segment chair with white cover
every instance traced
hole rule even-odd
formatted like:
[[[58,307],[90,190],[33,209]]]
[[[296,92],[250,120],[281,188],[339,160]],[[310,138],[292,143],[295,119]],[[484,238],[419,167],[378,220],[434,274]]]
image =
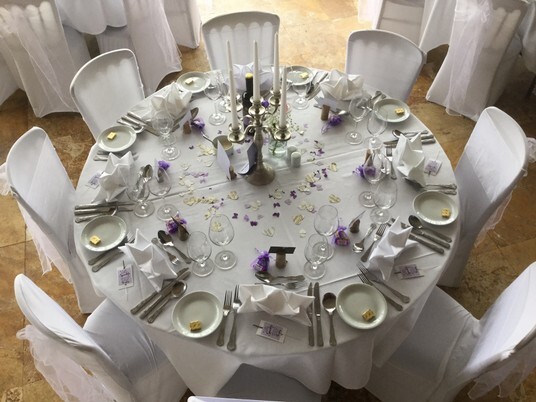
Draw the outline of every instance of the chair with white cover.
[[[345,73],[350,74],[358,74],[363,76],[366,84],[383,92],[393,98],[405,101],[409,96],[425,61],[425,55],[413,42],[398,34],[381,30],[359,30],[351,33],[347,41]]]
[[[145,97],[137,61],[133,52],[128,49],[119,49],[102,54],[94,58],[84,65],[76,74],[71,83],[70,89],[72,98],[87,125],[95,138],[105,129],[115,125],[117,120]]]
[[[10,70],[8,65],[5,60],[2,56],[2,52],[0,49],[0,105],[10,96],[18,89],[17,83]],[[0,43],[2,40],[0,37]]]
[[[466,264],[475,242],[499,221],[510,199],[512,191],[518,182],[527,172],[528,160],[528,148],[527,139],[522,129],[514,119],[496,107],[489,107],[483,111],[473,130],[457,165],[455,169],[455,174],[460,200],[460,209],[458,218],[461,223],[459,242],[454,255],[446,267],[439,281],[439,285],[455,287],[460,285]]]
[[[199,9],[197,4],[197,0],[164,0],[165,12],[173,35],[177,44],[191,48],[195,48],[199,47],[201,36],[201,19]]]
[[[123,0],[126,16],[127,26],[122,28],[110,28],[97,36],[97,42],[101,53],[123,48],[129,48],[135,53],[139,64],[141,76],[144,84],[145,95],[149,95],[155,92],[161,82],[167,74],[182,70],[181,58],[165,13],[164,0]]]
[[[278,15],[266,12],[246,11],[217,16],[203,23],[202,30],[206,50],[211,70],[228,71],[226,44],[228,40],[231,45],[233,63],[240,65],[252,64],[254,58],[253,41],[258,42],[259,60],[260,66],[271,66],[274,62],[274,34],[279,31],[280,19]]]
[[[36,116],[41,117],[53,112],[71,112],[77,110],[69,94],[69,84],[76,71],[90,58],[88,49],[83,35],[69,27],[62,26],[54,0],[9,0],[1,3],[0,10],[0,40],[3,44],[0,48],[3,57],[17,72],[10,71],[21,88],[25,91]]]
[[[508,83],[512,69],[522,48],[521,39],[515,35],[527,9],[527,3],[519,0],[458,0],[456,4],[453,26],[447,54],[426,96],[426,100],[445,106],[447,111],[465,116],[476,121],[483,110],[496,102]]]
[[[474,380],[475,384],[469,393],[472,400],[478,398],[500,385],[500,396],[504,397],[511,393],[536,365],[536,316],[533,309],[536,304],[536,262],[525,269],[502,293],[479,321],[457,302],[439,288],[435,287],[412,331],[399,348],[382,367],[374,367],[366,389],[385,402],[451,401],[465,385]]]
[[[67,281],[73,283],[81,313],[91,313],[103,299],[96,294],[87,271],[75,249],[73,225],[74,219],[75,190],[49,138],[44,130],[38,127],[33,127],[20,137],[12,146],[7,156],[6,167],[7,180],[37,249],[44,273],[50,270],[52,265],[56,266]]]
[[[24,274],[18,274],[14,283],[16,301],[30,324],[17,333],[17,338],[29,341],[36,367],[63,400],[95,401],[104,402],[118,401],[143,402],[147,401],[176,402],[185,392],[187,387],[162,351],[151,341],[142,329],[130,316],[119,309],[110,300],[105,300],[87,319],[83,329],[58,304]]]

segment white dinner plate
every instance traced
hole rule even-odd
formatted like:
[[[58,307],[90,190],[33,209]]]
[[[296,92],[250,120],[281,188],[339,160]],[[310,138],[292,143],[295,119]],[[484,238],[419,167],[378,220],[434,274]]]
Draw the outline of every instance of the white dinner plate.
[[[376,289],[369,285],[361,283],[355,283],[346,286],[340,291],[337,297],[337,311],[342,320],[352,327],[360,329],[369,329],[374,328],[381,324],[385,319],[387,314],[387,304],[382,294]],[[373,311],[376,317],[371,321],[366,321],[361,315],[369,309]]]
[[[203,291],[198,291],[187,294],[178,301],[174,307],[172,313],[172,322],[175,329],[181,334],[187,337],[194,338],[202,338],[212,333],[218,328],[223,316],[222,302],[215,296],[211,293]],[[200,331],[190,331],[190,323],[197,320],[200,321],[202,327]]]
[[[447,225],[455,221],[458,215],[458,207],[455,201],[450,196],[438,191],[425,191],[416,196],[413,202],[413,207],[416,214],[425,222],[435,225]],[[441,216],[441,210],[444,208],[449,208],[451,213],[449,218],[445,218]]]
[[[119,245],[126,235],[127,230],[127,226],[124,220],[117,216],[104,215],[96,218],[90,221],[83,229],[81,235],[81,242],[88,250],[100,252],[108,250]],[[92,236],[98,236],[101,242],[95,245],[89,241]]]
[[[381,119],[386,121],[390,123],[396,123],[401,122],[407,119],[410,115],[410,110],[408,105],[403,102],[399,100],[387,98],[377,101],[374,106],[374,111],[377,116]],[[395,110],[400,108],[405,110],[403,114],[397,114]]]
[[[210,79],[206,73],[200,72],[189,72],[180,76],[176,81],[180,89],[184,91],[188,91],[194,93],[198,93],[203,92],[208,85],[209,85]]]
[[[313,72],[309,68],[301,66],[288,66],[287,69],[287,80],[295,84],[304,84],[310,82],[313,78]]]
[[[107,152],[119,152],[127,150],[136,140],[137,136],[135,130],[131,127],[123,125],[119,125],[108,128],[101,133],[98,137],[96,142],[99,148]],[[112,140],[108,139],[108,134],[115,131],[116,135]]]

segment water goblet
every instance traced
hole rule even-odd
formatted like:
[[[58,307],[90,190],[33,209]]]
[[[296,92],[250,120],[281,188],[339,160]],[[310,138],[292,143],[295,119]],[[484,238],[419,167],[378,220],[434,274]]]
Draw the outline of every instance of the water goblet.
[[[128,198],[136,203],[133,211],[135,215],[141,218],[150,216],[154,211],[154,207],[153,203],[147,200],[150,194],[148,182],[149,180],[140,174],[131,174],[131,175],[127,189],[127,194]]]
[[[152,125],[155,130],[158,134],[161,142],[164,146],[162,150],[162,157],[166,160],[173,160],[177,158],[180,154],[180,150],[174,145],[176,142],[176,138],[172,132],[174,121],[173,117],[166,111],[160,110],[155,113],[152,119]]]
[[[209,99],[213,101],[214,105],[214,112],[209,117],[209,122],[213,125],[222,125],[226,120],[226,116],[219,111],[218,104],[218,100],[222,95],[222,88],[218,78],[216,74],[211,74],[210,79],[209,85],[205,88],[204,93]]]
[[[309,278],[314,280],[322,278],[326,272],[326,268],[324,263],[328,258],[327,240],[325,236],[317,234],[312,234],[308,240],[304,252],[307,262],[304,267],[304,274]]]
[[[197,231],[190,234],[187,247],[189,256],[195,261],[192,267],[192,273],[200,277],[204,277],[210,275],[214,269],[214,263],[209,258],[211,254],[212,250],[211,244],[204,233]]]
[[[382,143],[378,137],[381,133],[383,133],[387,127],[387,122],[385,118],[377,111],[372,111],[369,115],[367,122],[367,130],[372,136],[369,140],[369,148],[374,149],[382,147]]]
[[[225,249],[225,246],[229,244],[234,238],[234,230],[230,219],[225,215],[214,215],[211,219],[209,226],[209,238],[213,243],[222,247],[222,251],[216,254],[214,261],[217,267],[223,270],[227,270],[235,266],[237,261],[236,255],[231,251]]]
[[[161,198],[163,205],[158,208],[156,212],[156,216],[161,220],[165,221],[169,219],[169,217],[176,214],[177,210],[172,204],[166,204],[165,196],[168,194],[171,188],[171,182],[169,177],[165,169],[158,167],[156,170],[155,176],[149,181],[149,189],[152,194]]]
[[[294,92],[298,95],[294,100],[292,105],[296,109],[300,110],[308,108],[309,103],[308,98],[307,100],[306,95],[310,87],[310,81],[298,81],[292,83],[292,88]]]
[[[362,167],[362,173],[367,182],[373,185],[377,184],[386,175],[387,166],[389,162],[385,156],[377,149],[371,152]],[[375,207],[373,196],[373,192],[371,190],[367,190],[360,193],[359,200],[362,206],[369,208]]]
[[[391,216],[390,217],[389,209],[396,203],[397,197],[397,188],[396,181],[392,180],[381,180],[378,184],[373,194],[373,200],[376,207],[372,210],[370,215],[373,222],[380,224],[388,222]]]
[[[358,124],[367,116],[370,111],[368,107],[368,98],[354,98],[350,103],[348,112],[349,112],[355,124],[353,130],[346,133],[346,142],[353,145],[357,145],[362,143],[363,139],[362,135],[358,130]]]
[[[338,211],[334,206],[330,205],[324,205],[316,212],[314,220],[314,227],[317,233],[323,236],[328,237],[332,235],[337,231],[339,224],[338,215]],[[334,252],[333,248],[327,240],[325,246],[327,250],[327,258],[329,259],[333,256]]]

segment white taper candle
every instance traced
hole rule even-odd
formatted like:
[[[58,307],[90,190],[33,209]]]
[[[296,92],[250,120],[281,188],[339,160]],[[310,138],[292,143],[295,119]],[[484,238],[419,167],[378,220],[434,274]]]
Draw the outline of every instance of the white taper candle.
[[[287,95],[287,87],[286,83],[287,79],[287,73],[286,68],[283,68],[282,78],[282,82],[283,84],[281,89],[280,108],[280,117],[279,126],[282,127],[286,127],[286,113],[287,103],[286,99]]]
[[[228,64],[229,80],[230,90],[229,92],[231,109],[232,125],[232,129],[238,129],[238,121],[236,99],[236,92],[234,76],[233,72],[233,68],[231,52],[231,46],[229,41],[227,41],[227,58]]]
[[[260,89],[259,64],[258,49],[258,45],[257,41],[254,41],[254,69],[253,73],[254,77],[253,78],[253,101],[255,102],[259,102],[260,100]]]
[[[280,81],[279,60],[279,46],[278,33],[276,32],[274,36],[274,61],[273,82],[273,89],[274,93],[276,93],[280,91]]]

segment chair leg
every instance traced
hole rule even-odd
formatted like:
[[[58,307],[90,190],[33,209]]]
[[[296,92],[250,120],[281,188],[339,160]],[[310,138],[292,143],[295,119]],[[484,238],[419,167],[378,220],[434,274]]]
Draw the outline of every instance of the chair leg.
[[[535,74],[527,92],[526,97],[530,97],[532,93],[536,86],[536,74]]]

